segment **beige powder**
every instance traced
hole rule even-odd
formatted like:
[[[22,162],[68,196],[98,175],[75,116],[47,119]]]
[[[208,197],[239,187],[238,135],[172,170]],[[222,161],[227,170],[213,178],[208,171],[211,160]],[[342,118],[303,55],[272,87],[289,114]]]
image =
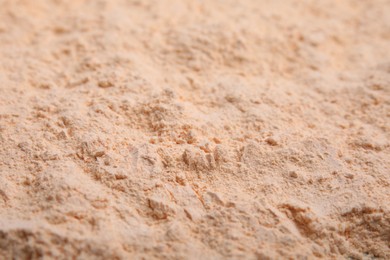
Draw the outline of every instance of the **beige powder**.
[[[0,0],[0,258],[13,259],[148,259],[157,258],[180,259],[377,259],[390,259],[390,0],[337,1],[283,0],[211,0],[141,0]]]

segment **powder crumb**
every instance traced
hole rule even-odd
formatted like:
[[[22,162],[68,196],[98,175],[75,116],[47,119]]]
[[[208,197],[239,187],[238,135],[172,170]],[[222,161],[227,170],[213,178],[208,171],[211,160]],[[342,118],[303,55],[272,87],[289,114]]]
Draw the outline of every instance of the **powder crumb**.
[[[277,140],[275,138],[271,137],[270,137],[266,139],[267,144],[271,145],[272,146],[277,146],[279,144]]]
[[[102,88],[109,88],[114,86],[113,82],[106,80],[102,80],[104,81],[99,81],[98,84],[99,87]]]
[[[298,178],[298,176],[297,172],[293,171],[290,171],[289,176],[293,178]]]

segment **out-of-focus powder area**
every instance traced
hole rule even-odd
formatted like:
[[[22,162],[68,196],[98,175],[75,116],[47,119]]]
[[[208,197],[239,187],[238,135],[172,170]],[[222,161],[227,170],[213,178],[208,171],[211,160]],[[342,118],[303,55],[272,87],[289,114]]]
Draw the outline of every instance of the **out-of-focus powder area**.
[[[390,259],[390,0],[333,0],[321,1],[299,0],[164,0],[160,1],[144,0],[0,0],[0,257],[11,259],[77,259],[316,259]]]

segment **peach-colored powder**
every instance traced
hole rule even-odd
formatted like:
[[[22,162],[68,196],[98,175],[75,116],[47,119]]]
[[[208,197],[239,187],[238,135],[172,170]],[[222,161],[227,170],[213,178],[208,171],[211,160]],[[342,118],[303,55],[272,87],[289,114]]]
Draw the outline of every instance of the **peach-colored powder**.
[[[7,259],[292,259],[390,259],[390,0],[333,0],[321,1],[299,0],[160,0],[0,0],[0,259]]]

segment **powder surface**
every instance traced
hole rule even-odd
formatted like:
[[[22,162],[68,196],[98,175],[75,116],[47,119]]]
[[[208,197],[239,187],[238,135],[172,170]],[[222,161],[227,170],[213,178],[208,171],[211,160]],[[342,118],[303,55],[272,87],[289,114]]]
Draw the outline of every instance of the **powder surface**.
[[[164,0],[160,1],[144,0],[0,0],[0,259],[132,259],[316,259],[390,259],[390,0],[333,0],[321,1],[299,0]]]

